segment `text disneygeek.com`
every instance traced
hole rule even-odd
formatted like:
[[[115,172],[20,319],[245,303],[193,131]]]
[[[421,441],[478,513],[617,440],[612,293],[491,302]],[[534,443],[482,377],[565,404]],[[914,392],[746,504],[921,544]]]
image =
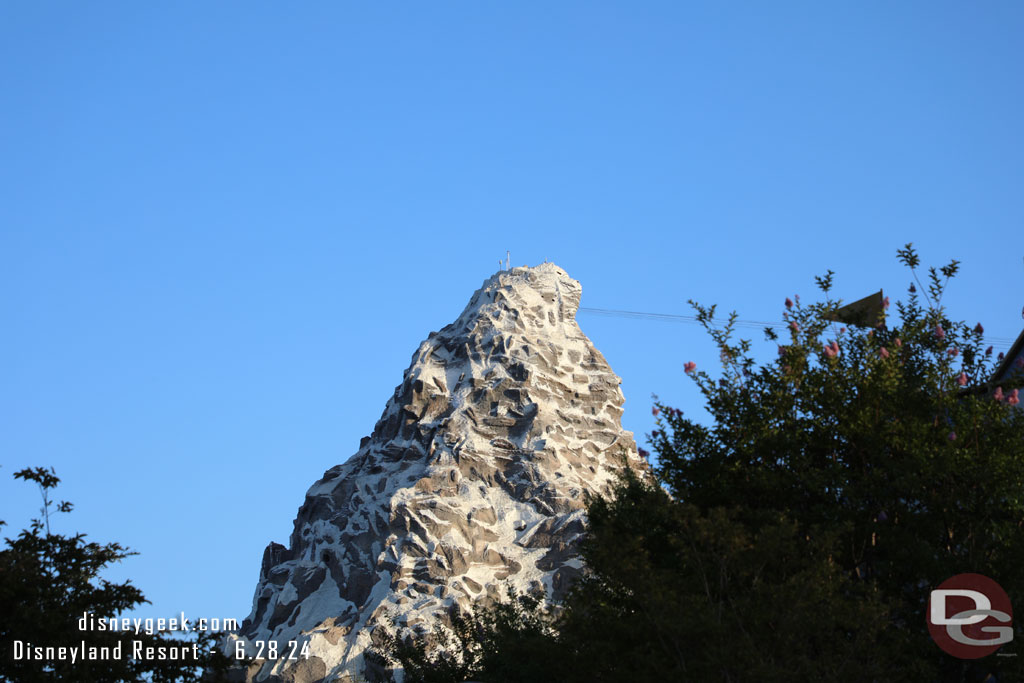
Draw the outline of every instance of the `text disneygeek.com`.
[[[238,630],[237,620],[231,619],[188,619],[183,612],[173,618],[137,618],[97,617],[87,611],[78,621],[78,630],[83,631],[122,632],[133,632],[137,635],[141,633],[152,635],[158,632],[213,632]]]

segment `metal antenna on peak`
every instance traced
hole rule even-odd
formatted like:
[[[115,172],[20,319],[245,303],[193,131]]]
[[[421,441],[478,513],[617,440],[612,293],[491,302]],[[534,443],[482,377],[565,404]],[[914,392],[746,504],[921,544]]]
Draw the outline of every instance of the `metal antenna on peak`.
[[[509,266],[510,258],[510,251],[508,250],[507,249],[506,254],[505,269],[508,270],[510,269],[510,264]]]

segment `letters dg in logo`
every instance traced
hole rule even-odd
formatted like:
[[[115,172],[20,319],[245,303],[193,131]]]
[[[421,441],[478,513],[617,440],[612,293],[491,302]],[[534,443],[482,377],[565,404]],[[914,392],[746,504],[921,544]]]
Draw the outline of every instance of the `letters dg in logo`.
[[[935,642],[948,654],[963,659],[977,659],[991,654],[1013,639],[1012,610],[1009,598],[999,584],[987,577],[979,574],[967,573],[954,576],[944,582],[930,594],[926,617],[928,629]]]

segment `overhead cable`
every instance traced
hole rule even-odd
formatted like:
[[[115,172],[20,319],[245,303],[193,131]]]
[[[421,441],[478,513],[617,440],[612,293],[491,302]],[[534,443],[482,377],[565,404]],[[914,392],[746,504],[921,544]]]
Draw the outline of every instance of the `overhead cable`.
[[[672,322],[695,324],[699,323],[697,316],[693,315],[688,315],[646,312],[586,307],[581,307],[579,311],[609,317],[619,317],[623,318],[657,320]],[[736,319],[734,322],[736,327],[763,329],[767,327],[783,327],[789,323],[785,321],[773,321],[775,322]],[[1011,346],[1015,340],[1001,337],[994,337],[985,335],[984,340],[989,343],[1001,346]]]

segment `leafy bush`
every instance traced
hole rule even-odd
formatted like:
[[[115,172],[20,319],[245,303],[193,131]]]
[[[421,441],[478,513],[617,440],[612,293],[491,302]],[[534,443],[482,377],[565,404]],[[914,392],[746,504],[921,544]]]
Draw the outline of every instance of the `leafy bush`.
[[[532,682],[550,678],[557,660],[557,644],[550,614],[539,597],[518,594],[509,588],[507,602],[499,602],[467,614],[453,613],[448,616],[448,625],[437,624],[432,631],[400,639],[398,625],[393,619],[391,629],[382,629],[375,633],[377,645],[368,652],[368,657],[381,670],[397,665],[403,669],[405,683],[435,683],[462,682],[484,676],[494,680]]]
[[[145,633],[79,630],[78,621],[87,611],[97,618],[110,618],[147,601],[140,590],[129,582],[113,583],[99,577],[103,569],[135,553],[117,543],[100,544],[86,541],[84,533],[70,536],[53,533],[50,528],[51,510],[67,514],[74,506],[66,501],[55,505],[49,495],[60,481],[53,470],[37,467],[16,472],[14,477],[37,483],[43,500],[41,515],[15,538],[5,538],[6,546],[0,554],[0,681],[23,683],[50,681],[108,682],[149,680],[159,683],[200,681],[200,666],[209,668],[208,680],[216,680],[227,664],[225,657],[210,653],[216,634],[192,634],[192,640]],[[122,656],[95,660],[60,658],[15,658],[15,641],[21,641],[24,647],[85,647],[110,648],[110,654],[120,642]],[[132,659],[132,640],[142,641],[144,647],[178,647],[198,642],[200,655],[198,660]]]

